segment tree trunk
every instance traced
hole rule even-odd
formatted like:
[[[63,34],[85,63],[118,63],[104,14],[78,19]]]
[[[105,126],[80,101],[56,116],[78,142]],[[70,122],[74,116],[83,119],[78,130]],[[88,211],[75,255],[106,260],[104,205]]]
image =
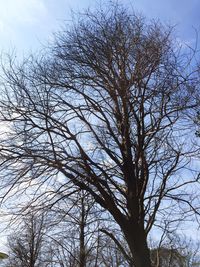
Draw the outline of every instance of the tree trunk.
[[[85,212],[84,201],[84,197],[82,197],[81,200],[81,212],[80,229],[80,252],[79,257],[80,267],[86,267],[86,253],[85,249],[86,251],[85,244]]]
[[[152,267],[150,255],[150,251],[147,244],[147,236],[143,224],[144,220],[139,220],[139,216],[133,215],[128,219],[123,216],[121,216],[120,212],[116,212],[116,208],[114,211],[112,209],[110,212],[113,216],[116,221],[124,234],[125,239],[128,245],[131,255],[129,256],[127,252],[127,254],[129,263],[129,267]],[[137,214],[136,212],[133,214]],[[123,250],[122,253],[124,254]]]
[[[82,227],[80,237],[80,259],[79,257],[80,263],[80,267],[86,267],[86,261],[85,248],[84,235],[84,231]]]
[[[125,236],[130,249],[130,251],[132,255],[132,262],[130,265],[130,267],[151,267],[150,251],[147,245],[146,235],[144,230],[143,228],[138,226],[136,227],[132,225],[133,226],[129,226],[125,232]]]

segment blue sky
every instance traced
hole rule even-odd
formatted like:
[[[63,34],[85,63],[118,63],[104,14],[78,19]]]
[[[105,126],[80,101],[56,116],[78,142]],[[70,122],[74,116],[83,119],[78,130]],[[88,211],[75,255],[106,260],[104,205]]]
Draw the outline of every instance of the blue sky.
[[[38,50],[49,41],[52,40],[52,33],[58,31],[63,24],[64,20],[69,21],[71,9],[80,11],[91,6],[93,7],[99,2],[95,0],[0,0],[0,51],[7,52],[14,50],[19,55],[27,55],[30,51],[34,52]],[[182,41],[192,44],[195,39],[195,33],[194,28],[200,31],[200,0],[121,0],[121,2],[130,7],[131,6],[137,11],[142,13],[150,19],[153,18],[158,18],[165,23],[176,25],[176,30],[178,38]],[[0,232],[0,250],[3,246],[4,234]],[[102,4],[108,2],[108,0],[101,0]],[[0,215],[2,212],[0,209]]]
[[[95,0],[0,0],[0,50],[5,52],[13,50],[15,48],[17,54],[26,54],[30,51],[34,52],[47,43],[52,37],[52,32],[55,32],[61,28],[64,20],[69,21],[70,19],[70,10],[81,10],[91,6],[93,7],[99,2]],[[121,3],[123,3],[133,7],[137,11],[142,13],[149,18],[158,18],[165,23],[170,23],[176,26],[176,31],[178,36],[182,41],[191,43],[195,38],[195,32],[193,27],[200,31],[200,0],[121,0]],[[108,0],[100,0],[104,3],[108,2]]]

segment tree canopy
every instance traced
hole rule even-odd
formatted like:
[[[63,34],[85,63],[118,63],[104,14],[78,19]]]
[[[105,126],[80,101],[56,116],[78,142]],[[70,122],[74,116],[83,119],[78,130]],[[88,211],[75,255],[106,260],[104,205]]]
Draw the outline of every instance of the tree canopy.
[[[7,194],[18,187],[23,189],[31,186],[39,188],[35,195],[39,192],[53,205],[56,194],[60,193],[61,198],[66,198],[79,188],[89,193],[98,205],[108,212],[121,229],[130,251],[126,256],[130,266],[142,267],[151,266],[148,244],[148,235],[153,227],[158,227],[164,231],[171,227],[177,227],[179,222],[199,215],[199,198],[197,191],[199,184],[199,176],[193,160],[198,154],[198,147],[195,143],[195,129],[192,119],[196,114],[199,106],[199,84],[198,71],[189,54],[182,50],[173,37],[171,28],[164,26],[159,22],[149,22],[140,16],[119,5],[112,5],[108,11],[103,9],[87,12],[77,18],[73,24],[57,34],[53,45],[39,57],[31,56],[18,65],[11,57],[4,65],[2,92],[0,99],[0,122],[4,126],[0,141],[0,165],[4,188],[7,188]]]

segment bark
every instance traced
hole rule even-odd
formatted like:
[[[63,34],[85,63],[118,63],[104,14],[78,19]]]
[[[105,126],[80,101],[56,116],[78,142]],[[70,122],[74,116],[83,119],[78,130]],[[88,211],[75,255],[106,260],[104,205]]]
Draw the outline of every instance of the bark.
[[[151,267],[150,252],[147,245],[147,242],[145,233],[138,229],[138,230],[137,230],[134,228],[133,228],[129,230],[126,236],[126,239],[128,243],[133,259],[131,265],[129,266],[134,267]]]
[[[86,261],[85,244],[85,210],[83,201],[84,201],[82,196],[81,201],[81,213],[80,230],[80,255],[79,257],[80,267],[86,267]]]

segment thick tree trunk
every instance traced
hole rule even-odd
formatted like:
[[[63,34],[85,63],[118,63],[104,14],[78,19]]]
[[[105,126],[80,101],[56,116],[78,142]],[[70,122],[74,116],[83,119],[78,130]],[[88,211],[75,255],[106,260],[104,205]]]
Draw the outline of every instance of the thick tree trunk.
[[[130,266],[133,267],[151,267],[150,251],[147,245],[146,235],[144,229],[141,228],[143,227],[136,226],[138,227],[133,226],[129,226],[125,232],[125,236],[130,249],[130,251],[132,255],[132,262]]]
[[[123,232],[131,254],[130,257],[127,252],[127,261],[129,261],[129,267],[152,267],[150,255],[150,251],[147,244],[147,236],[144,227],[143,222],[144,224],[144,220],[139,220],[139,216],[133,215],[127,219],[127,217],[123,216],[122,215],[117,209],[113,209],[109,212],[111,213]],[[137,214],[137,212],[136,212],[132,214]],[[124,251],[121,252],[124,254]]]

